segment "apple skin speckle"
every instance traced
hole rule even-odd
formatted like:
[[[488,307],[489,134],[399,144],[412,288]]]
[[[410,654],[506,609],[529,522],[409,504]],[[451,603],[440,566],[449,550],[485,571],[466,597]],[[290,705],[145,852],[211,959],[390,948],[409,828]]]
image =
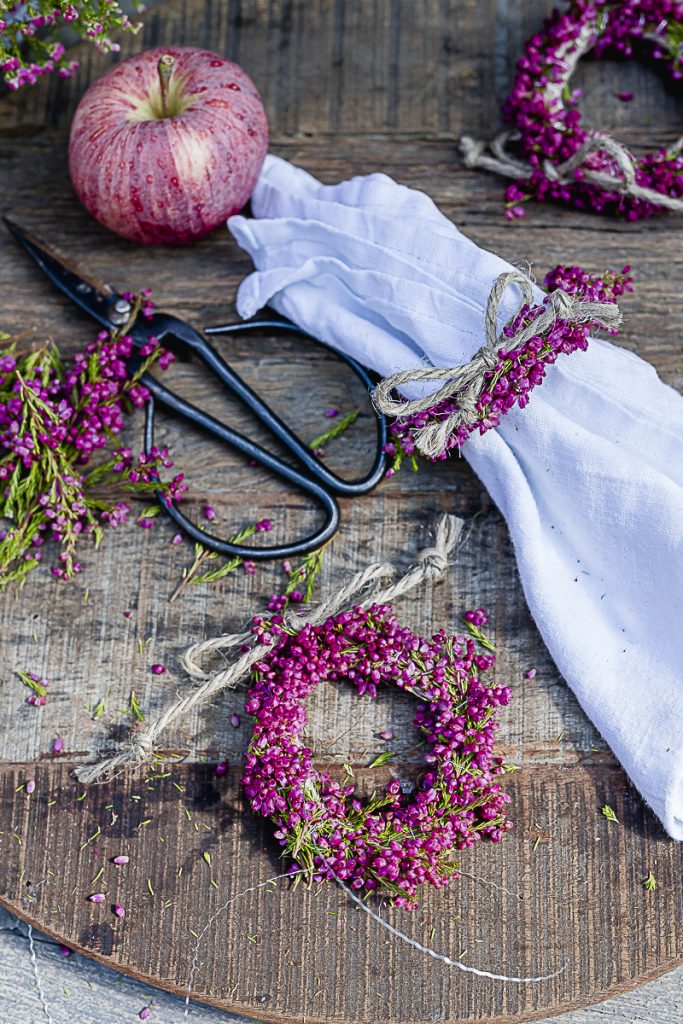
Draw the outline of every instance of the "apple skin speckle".
[[[74,188],[84,206],[103,226],[138,244],[178,245],[193,242],[214,230],[245,205],[254,188],[268,149],[268,124],[259,94],[248,75],[237,65],[209,51],[188,47],[167,47],[150,50],[114,66],[85,92],[72,122],[69,149],[69,167]],[[166,53],[175,58],[173,79],[179,103],[177,112],[166,118],[153,115],[159,96],[158,61]]]

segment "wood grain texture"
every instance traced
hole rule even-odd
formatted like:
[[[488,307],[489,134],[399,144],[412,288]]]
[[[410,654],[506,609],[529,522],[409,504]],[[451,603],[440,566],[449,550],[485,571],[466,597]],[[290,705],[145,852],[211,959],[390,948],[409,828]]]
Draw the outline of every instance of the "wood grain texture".
[[[198,950],[194,997],[263,1020],[373,1022],[526,1020],[599,1000],[669,968],[681,959],[681,849],[665,838],[555,670],[528,616],[505,526],[465,462],[453,461],[388,480],[372,497],[343,505],[343,526],[324,568],[320,591],[327,594],[349,571],[375,558],[394,558],[405,569],[441,511],[454,511],[468,520],[466,539],[448,581],[400,604],[401,616],[425,634],[442,625],[455,628],[460,613],[471,604],[490,607],[500,656],[496,677],[515,686],[515,700],[504,716],[500,750],[523,769],[510,778],[516,830],[504,844],[465,856],[463,869],[512,891],[517,897],[465,878],[446,893],[427,893],[417,914],[382,911],[390,921],[417,939],[477,966],[508,974],[546,973],[566,964],[564,974],[541,986],[501,985],[446,970],[392,940],[333,887],[289,892],[282,882],[245,894],[218,915]],[[239,574],[209,588],[187,588],[176,604],[167,603],[190,552],[171,546],[172,527],[160,522],[153,531],[122,530],[84,558],[85,574],[67,589],[36,573],[23,590],[0,596],[1,681],[0,698],[0,900],[44,930],[121,970],[186,993],[195,937],[224,901],[281,871],[272,840],[242,806],[236,779],[247,726],[234,731],[228,721],[242,697],[228,694],[166,736],[166,745],[187,758],[167,779],[124,778],[79,800],[68,770],[77,761],[106,752],[124,740],[130,719],[123,713],[132,688],[150,716],[185,683],[177,659],[190,641],[240,626],[282,582],[281,567],[263,567],[253,579]],[[262,89],[272,128],[273,150],[330,181],[377,169],[428,192],[468,235],[513,262],[531,260],[538,276],[558,261],[600,269],[629,262],[636,268],[637,292],[626,300],[622,343],[653,363],[666,381],[683,389],[683,316],[671,296],[683,274],[679,219],[664,217],[636,226],[533,205],[524,223],[508,224],[501,215],[502,181],[461,168],[455,141],[462,131],[491,135],[521,45],[551,6],[545,1],[345,0],[167,0],[150,10],[141,38],[123,40],[122,55],[163,41],[205,45],[240,61]],[[140,249],[110,235],[87,216],[70,190],[65,156],[69,120],[84,89],[112,60],[77,47],[83,66],[73,81],[51,80],[0,101],[2,206],[101,277],[123,287],[153,286],[159,306],[201,325],[231,319],[235,289],[250,264],[223,231],[189,249]],[[307,439],[324,429],[326,406],[346,408],[364,401],[352,379],[332,358],[299,341],[266,338],[218,343],[241,374],[287,416]],[[269,513],[281,537],[302,533],[316,514],[305,501],[231,455],[166,423],[160,433],[190,477],[195,510],[209,497],[226,531]],[[581,68],[588,115],[632,145],[652,148],[679,136],[680,101],[648,68],[606,62]],[[311,703],[313,738],[323,760],[367,765],[378,748],[377,731],[393,729],[398,762],[408,770],[416,764],[409,702],[386,698],[364,705],[342,688],[329,688]],[[71,351],[89,337],[90,328],[2,238],[0,253],[3,328],[51,336]],[[240,417],[189,363],[171,369],[169,383],[235,421]],[[354,472],[367,453],[368,409],[346,439],[328,450],[335,467]],[[50,702],[41,712],[29,707],[14,672],[18,667],[50,676]],[[124,923],[84,900],[101,865],[108,890],[129,910]],[[107,860],[123,843],[132,855],[129,870],[115,873]],[[219,786],[206,765],[226,755],[234,768]],[[56,761],[47,754],[55,734],[65,740],[65,755]],[[609,824],[598,811],[606,801],[618,811],[620,825]],[[646,893],[641,882],[651,869],[659,880],[656,892]],[[33,775],[38,784],[31,800],[17,786]],[[103,696],[108,710],[95,722],[88,710]],[[639,101],[619,105],[618,91],[634,91]],[[126,439],[135,445],[142,424],[135,418]],[[169,667],[161,678],[148,671],[159,660]],[[103,836],[80,849],[99,826]]]

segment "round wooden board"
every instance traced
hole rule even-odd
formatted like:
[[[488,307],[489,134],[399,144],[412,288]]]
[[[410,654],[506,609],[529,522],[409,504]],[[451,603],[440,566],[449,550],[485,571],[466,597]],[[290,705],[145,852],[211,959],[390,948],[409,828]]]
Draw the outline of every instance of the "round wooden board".
[[[466,539],[447,582],[401,603],[400,615],[426,634],[443,625],[455,629],[465,607],[489,606],[500,657],[495,677],[514,686],[514,701],[501,718],[501,751],[522,769],[508,777],[515,829],[500,846],[486,846],[462,856],[464,877],[444,892],[426,892],[416,913],[378,908],[384,919],[414,939],[474,967],[508,975],[562,974],[540,984],[500,983],[448,968],[387,933],[332,884],[310,890],[272,879],[284,869],[268,831],[243,806],[237,782],[247,726],[233,731],[228,720],[242,698],[229,695],[167,736],[168,747],[189,752],[188,762],[85,791],[70,776],[70,768],[125,741],[131,688],[150,718],[187,682],[176,666],[187,643],[239,627],[283,581],[280,568],[269,567],[167,600],[191,554],[171,545],[172,528],[120,531],[83,557],[84,576],[60,589],[45,570],[0,598],[0,903],[66,944],[145,981],[261,1020],[379,1024],[529,1020],[600,1000],[670,969],[683,958],[682,846],[668,841],[561,680],[528,616],[505,526],[463,460],[397,475],[364,501],[343,504],[344,525],[324,566],[319,592],[327,595],[350,571],[375,559],[396,558],[405,569],[440,513],[453,511],[467,519]],[[455,149],[459,134],[493,135],[523,40],[538,29],[553,0],[371,0],[164,0],[150,11],[141,37],[123,40],[122,55],[163,42],[207,46],[241,61],[263,92],[276,152],[329,181],[380,169],[428,193],[477,242],[515,263],[530,259],[539,277],[559,260],[593,269],[634,264],[638,290],[623,303],[627,323],[619,341],[649,360],[670,384],[683,386],[683,311],[670,300],[672,282],[683,279],[679,219],[665,217],[635,226],[547,206],[529,206],[527,221],[511,225],[502,218],[502,181],[462,169]],[[125,288],[153,286],[160,307],[200,325],[231,319],[236,286],[251,266],[223,231],[185,250],[137,248],[113,237],[87,217],[73,196],[66,165],[67,128],[79,97],[113,59],[79,48],[82,70],[69,83],[53,78],[0,101],[3,142],[2,209],[84,263],[90,273]],[[224,343],[229,361],[309,440],[326,427],[325,407],[351,408],[360,398],[335,362],[287,339]],[[226,531],[269,514],[285,538],[304,533],[313,518],[302,502],[224,452],[165,426],[159,433],[190,477],[196,508],[210,498]],[[393,697],[362,705],[342,688],[329,687],[312,701],[312,729],[321,757],[352,763],[360,780],[377,786],[386,776],[365,769],[382,745],[375,734],[390,726],[400,770],[416,767],[408,702]],[[665,91],[650,71],[632,63],[590,68],[585,108],[592,123],[612,129],[625,144],[649,150],[679,137],[680,96]],[[1,329],[50,336],[72,351],[90,338],[93,329],[44,283],[5,237],[0,237]],[[185,364],[169,371],[173,386],[227,416],[239,416]],[[367,413],[330,455],[348,473],[367,457]],[[27,706],[15,669],[41,672],[50,678],[50,702],[40,712]],[[234,767],[218,781],[210,765],[224,755]],[[65,738],[63,758],[46,755],[56,734]],[[109,859],[122,851],[131,857],[127,868],[114,868]],[[136,445],[141,423],[134,421],[125,441]],[[618,825],[600,815],[604,803],[615,809]],[[103,718],[94,721],[90,709],[105,697]],[[86,901],[94,889],[108,895],[100,906]],[[151,676],[152,662],[166,663],[167,675]],[[650,870],[657,879],[654,893],[642,887]],[[33,776],[37,786],[30,798],[20,786]],[[112,915],[115,900],[127,909],[124,921]],[[633,104],[618,104],[620,91],[638,96]]]
[[[0,775],[0,894],[4,906],[65,944],[137,978],[220,1007],[268,1021],[353,1024],[411,1024],[435,1019],[446,1024],[480,1021],[512,1023],[594,1002],[672,967],[682,955],[680,878],[683,859],[682,847],[666,842],[617,767],[533,768],[517,772],[509,782],[519,827],[502,845],[480,848],[461,859],[467,875],[446,891],[425,893],[419,911],[380,910],[383,918],[411,938],[477,968],[507,975],[538,976],[563,971],[544,983],[511,984],[485,979],[441,965],[388,933],[333,884],[309,889],[282,879],[266,884],[283,870],[267,831],[243,807],[235,772],[218,780],[211,766],[175,766],[86,791],[71,778],[68,763],[51,762],[30,770],[37,786],[30,798],[21,787],[28,777],[26,766],[4,766]],[[650,894],[641,883],[649,866],[655,869],[659,889]],[[620,820],[617,826],[595,812],[608,799]],[[107,893],[105,902],[95,906],[86,899],[92,891]],[[110,859],[125,852],[130,864],[117,868]],[[126,908],[124,921],[112,914],[114,902]]]

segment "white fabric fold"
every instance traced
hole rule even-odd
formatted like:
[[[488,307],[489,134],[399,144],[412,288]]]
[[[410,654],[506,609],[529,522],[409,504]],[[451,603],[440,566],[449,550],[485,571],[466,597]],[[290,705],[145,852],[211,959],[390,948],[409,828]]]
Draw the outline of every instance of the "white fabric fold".
[[[527,603],[556,665],[630,777],[672,837],[683,840],[683,608],[680,585],[683,544],[683,400],[645,361],[608,342],[593,338],[587,352],[559,358],[524,410],[511,410],[497,429],[469,437],[462,451],[504,515],[511,533]],[[468,361],[484,341],[484,312],[491,285],[510,265],[464,237],[427,196],[378,173],[329,186],[282,160],[269,155],[252,199],[253,218],[231,217],[229,229],[257,268],[240,286],[237,310],[246,319],[268,303],[316,336],[385,375],[426,362],[438,367]],[[519,298],[511,288],[500,308],[500,327],[515,311]]]

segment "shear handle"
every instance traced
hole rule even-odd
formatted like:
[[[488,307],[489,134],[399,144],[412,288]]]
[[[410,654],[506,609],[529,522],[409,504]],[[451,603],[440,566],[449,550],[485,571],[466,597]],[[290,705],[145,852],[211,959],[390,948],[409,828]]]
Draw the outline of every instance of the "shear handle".
[[[161,340],[167,335],[171,335],[186,345],[257,418],[287,447],[315,478],[334,494],[351,497],[368,493],[382,480],[385,470],[385,454],[383,450],[387,440],[386,420],[381,414],[377,418],[377,441],[376,453],[372,468],[363,478],[351,481],[344,480],[323,464],[309,448],[284,422],[242,379],[200,333],[180,319],[160,313],[145,325],[145,330]],[[220,333],[236,333],[247,330],[278,330],[296,333],[311,340],[318,340],[289,322],[267,320],[231,325],[220,329]],[[369,391],[374,385],[366,370],[352,358],[336,352],[353,370]],[[212,333],[219,333],[219,329],[214,328]]]
[[[151,393],[146,406],[144,449],[148,454],[154,445],[154,426],[156,402],[264,466],[274,474],[288,481],[312,496],[323,508],[326,518],[324,526],[318,531],[299,541],[288,544],[254,547],[231,543],[217,537],[194,524],[173,504],[168,504],[161,492],[156,492],[156,496],[167,513],[185,533],[201,544],[221,554],[259,561],[302,555],[323,545],[335,534],[339,525],[339,510],[335,497],[324,489],[317,481],[306,476],[257,444],[169,390],[151,375],[146,373],[140,380]]]

